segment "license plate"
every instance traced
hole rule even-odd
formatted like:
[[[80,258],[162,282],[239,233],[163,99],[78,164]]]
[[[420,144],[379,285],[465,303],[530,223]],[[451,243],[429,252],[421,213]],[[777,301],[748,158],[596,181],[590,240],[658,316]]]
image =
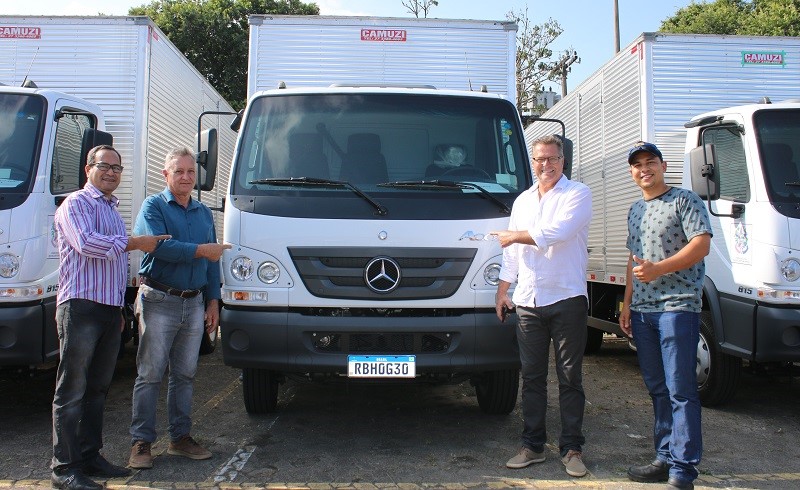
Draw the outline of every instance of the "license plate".
[[[392,356],[370,355],[348,355],[348,377],[357,378],[411,378],[415,377],[415,356]]]

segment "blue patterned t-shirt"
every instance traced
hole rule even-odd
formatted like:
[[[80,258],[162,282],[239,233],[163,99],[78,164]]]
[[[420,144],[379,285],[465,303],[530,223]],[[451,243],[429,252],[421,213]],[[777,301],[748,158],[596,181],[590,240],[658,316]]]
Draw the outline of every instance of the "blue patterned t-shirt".
[[[674,255],[686,246],[693,237],[704,234],[712,234],[711,224],[704,203],[696,193],[686,189],[670,188],[666,193],[649,200],[639,200],[632,205],[628,214],[628,231],[627,248],[637,257],[656,262],[663,260]],[[705,271],[704,261],[702,260],[687,269],[663,275],[649,283],[642,283],[634,278],[631,310],[642,312],[685,311],[700,312],[702,304],[702,290]]]

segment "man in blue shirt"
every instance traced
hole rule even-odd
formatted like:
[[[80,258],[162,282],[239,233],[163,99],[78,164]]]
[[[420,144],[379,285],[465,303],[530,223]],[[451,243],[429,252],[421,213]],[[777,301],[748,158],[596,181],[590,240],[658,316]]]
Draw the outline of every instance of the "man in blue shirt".
[[[167,453],[194,459],[208,459],[213,455],[190,436],[193,384],[204,327],[210,333],[217,329],[219,320],[220,278],[219,260],[224,250],[231,246],[217,243],[212,213],[209,208],[191,197],[196,181],[196,165],[192,150],[180,147],[166,156],[163,172],[168,187],[164,191],[146,199],[138,215],[134,229],[136,234],[172,235],[172,239],[162,242],[154,251],[144,254],[140,270],[141,282],[135,308],[139,323],[140,338],[137,359],[138,375],[134,385],[131,433],[132,443],[129,467],[141,469],[152,467],[151,445],[156,439],[155,425],[156,409],[162,379],[169,365],[168,408],[170,442]],[[157,234],[151,230],[163,230]]]

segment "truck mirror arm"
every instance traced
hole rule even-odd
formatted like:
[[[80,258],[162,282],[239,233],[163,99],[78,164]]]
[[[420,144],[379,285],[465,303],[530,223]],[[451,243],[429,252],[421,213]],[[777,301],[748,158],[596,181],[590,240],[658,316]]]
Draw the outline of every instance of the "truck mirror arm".
[[[706,174],[706,167],[703,168],[703,176],[707,176],[706,182],[708,191],[706,195],[707,197],[707,207],[710,214],[717,217],[731,217],[735,219],[739,218],[744,214],[745,208],[744,204],[736,203],[732,204],[730,214],[718,213],[712,209],[710,196],[711,194],[709,178],[713,175],[713,165],[707,165],[710,169],[708,174]]]

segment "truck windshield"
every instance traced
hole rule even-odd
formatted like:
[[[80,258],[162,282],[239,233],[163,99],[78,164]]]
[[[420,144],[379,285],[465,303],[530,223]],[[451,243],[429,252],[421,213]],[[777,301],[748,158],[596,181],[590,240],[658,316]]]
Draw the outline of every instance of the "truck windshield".
[[[354,193],[344,185],[285,185],[286,179],[328,180],[355,186],[388,210],[388,218],[412,219],[431,215],[430,206],[450,202],[461,210],[442,214],[442,219],[481,217],[485,213],[500,213],[523,190],[531,184],[523,137],[513,104],[498,98],[420,94],[337,94],[292,94],[260,97],[252,101],[241,139],[232,189],[234,195],[264,197],[246,201],[256,203],[255,212],[285,216],[348,217],[351,209],[357,215]],[[419,185],[433,181],[465,184],[461,185]],[[364,212],[375,211],[367,202],[362,202]]]
[[[754,121],[765,180],[770,200],[775,203],[800,203],[800,146],[800,110],[764,110],[754,113]]]
[[[35,95],[22,94],[0,93],[0,194],[17,193],[27,192],[34,172],[41,141],[44,104],[44,99]]]

